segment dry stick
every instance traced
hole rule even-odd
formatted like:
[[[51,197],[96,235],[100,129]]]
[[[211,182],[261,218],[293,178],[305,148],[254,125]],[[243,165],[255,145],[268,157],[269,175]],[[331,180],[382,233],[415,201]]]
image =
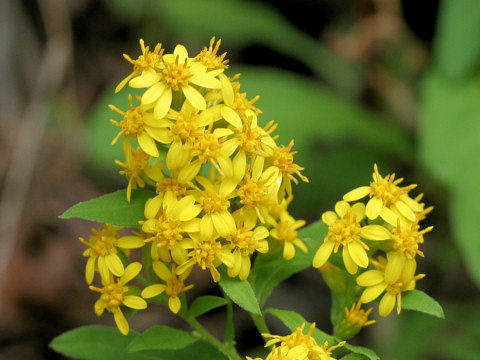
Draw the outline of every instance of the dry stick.
[[[3,237],[0,241],[0,287],[4,283],[6,272],[17,238],[22,215],[32,178],[39,147],[42,140],[49,111],[49,101],[54,93],[60,88],[72,55],[71,45],[69,37],[70,31],[63,26],[68,21],[58,21],[58,10],[62,9],[60,16],[64,15],[68,17],[65,1],[54,1],[48,0],[40,4],[45,23],[50,25],[47,29],[48,39],[35,83],[31,93],[31,98],[27,106],[16,136],[15,146],[12,152],[1,194],[0,209],[0,233]],[[52,10],[55,2],[57,10],[57,19],[55,21]],[[54,29],[50,27],[52,23],[60,24]]]

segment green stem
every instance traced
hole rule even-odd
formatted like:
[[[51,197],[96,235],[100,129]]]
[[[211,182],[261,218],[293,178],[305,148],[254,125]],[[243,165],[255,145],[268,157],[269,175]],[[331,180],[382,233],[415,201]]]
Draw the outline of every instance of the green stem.
[[[270,333],[270,331],[267,326],[263,316],[251,313],[250,314],[258,330],[261,334],[268,333]]]
[[[240,356],[232,345],[233,344],[225,344],[221,342],[207,331],[196,319],[192,317],[187,315],[187,316],[183,317],[185,321],[189,323],[196,331],[202,339],[210,343],[217,348],[231,360],[242,360],[244,359]]]
[[[232,303],[229,298],[225,297],[228,301],[227,306],[227,322],[225,335],[224,342],[226,344],[233,347],[233,343],[235,335],[233,320],[233,307]]]

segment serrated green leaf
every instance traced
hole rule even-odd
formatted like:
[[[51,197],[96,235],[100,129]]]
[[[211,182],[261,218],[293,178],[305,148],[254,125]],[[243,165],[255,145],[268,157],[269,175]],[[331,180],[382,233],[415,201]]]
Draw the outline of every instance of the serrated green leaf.
[[[215,296],[201,296],[196,298],[192,304],[189,311],[189,315],[194,316],[192,317],[197,317],[206,313],[216,308],[226,305],[229,301],[224,298]]]
[[[435,54],[434,58],[439,70],[445,75],[450,78],[458,78],[467,76],[478,70],[478,66],[480,62],[480,48],[478,45],[478,39],[480,36],[480,2],[473,0],[444,0],[441,3],[438,19],[437,34],[435,40]]]
[[[248,281],[244,280],[243,281],[237,278],[231,278],[224,275],[220,281],[219,284],[224,292],[226,293],[231,300],[244,309],[254,314],[261,315],[261,311],[256,297],[251,285]]]
[[[303,316],[293,311],[269,308],[265,311],[277,317],[292,331],[293,331],[304,323],[305,323],[307,329],[311,324],[304,319]],[[371,360],[376,360],[380,359],[373,350],[364,347],[351,345],[347,343],[337,350],[341,353],[347,350],[364,356]],[[316,327],[312,335],[317,342],[317,343],[322,344],[326,341],[328,341],[329,346],[333,346],[341,342],[341,340],[320,330]]]
[[[305,243],[309,251],[305,254],[302,250],[297,249],[295,258],[286,261],[282,256],[282,252],[278,252],[272,256],[268,254],[264,255],[260,254],[257,258],[250,277],[251,282],[261,306],[263,305],[275,287],[281,282],[294,274],[303,270],[312,265],[313,256],[320,246],[327,231],[327,227],[322,222],[318,221],[311,224],[306,228],[299,230],[299,236]]]
[[[132,191],[131,203],[128,203],[126,199],[126,190],[120,190],[91,200],[79,203],[75,205],[63,213],[60,218],[64,219],[75,218],[80,218],[93,221],[108,223],[119,226],[134,227],[140,227],[138,221],[145,220],[144,213],[145,202],[150,198],[156,196],[155,192],[140,189]]]
[[[402,309],[414,310],[421,312],[444,319],[445,317],[443,310],[440,304],[431,297],[425,293],[419,290],[413,290],[402,293]]]
[[[128,345],[127,350],[130,352],[135,352],[143,350],[173,350],[185,348],[198,340],[191,333],[166,326],[156,326],[149,329],[142,334],[138,336]]]

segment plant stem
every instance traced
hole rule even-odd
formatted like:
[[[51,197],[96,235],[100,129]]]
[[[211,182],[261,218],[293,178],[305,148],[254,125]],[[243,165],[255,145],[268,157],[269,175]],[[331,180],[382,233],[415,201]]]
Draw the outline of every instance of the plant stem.
[[[268,333],[270,333],[270,331],[267,326],[263,316],[251,313],[250,314],[258,330],[261,334]]]
[[[241,356],[240,356],[232,345],[233,344],[225,344],[221,342],[207,331],[196,319],[187,315],[187,316],[183,317],[185,321],[189,323],[196,331],[202,339],[210,343],[221,351],[225,355],[231,360],[243,360]]]

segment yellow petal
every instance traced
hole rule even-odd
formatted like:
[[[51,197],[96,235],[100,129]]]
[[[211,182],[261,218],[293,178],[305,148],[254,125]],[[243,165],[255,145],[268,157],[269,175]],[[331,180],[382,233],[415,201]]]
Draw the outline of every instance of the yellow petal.
[[[159,153],[155,143],[151,136],[150,137],[147,132],[143,131],[137,135],[137,140],[142,150],[149,155],[154,157],[158,157]]]
[[[169,280],[172,276],[171,272],[168,268],[163,262],[159,261],[154,261],[152,265],[154,271],[160,279],[164,280],[165,281]]]
[[[164,92],[165,88],[165,84],[162,82],[158,82],[153,85],[148,89],[146,90],[142,96],[141,100],[142,104],[150,104],[157,100],[162,94]]]
[[[402,273],[405,262],[405,255],[399,253],[393,252],[387,253],[387,263],[385,269],[385,282],[388,284],[392,284],[396,282],[400,277]]]
[[[353,260],[347,248],[345,247],[344,246],[342,253],[343,261],[346,269],[350,274],[355,275],[358,270],[358,266]]]
[[[400,194],[400,199],[411,209],[416,212],[422,212],[423,210],[423,206],[418,203],[418,202],[411,198],[406,194],[402,194],[401,196]]]
[[[391,239],[391,235],[389,231],[387,229],[380,225],[368,225],[361,228],[361,236],[366,239],[371,240],[380,240],[378,241]]]
[[[397,226],[398,217],[393,211],[386,207],[383,207],[381,213],[380,212],[380,217],[385,221],[395,227]]]
[[[187,252],[185,249],[180,246],[176,245],[171,251],[171,254],[172,258],[176,264],[183,264],[188,259]]]
[[[110,272],[114,274],[115,276],[119,276],[123,275],[124,271],[124,267],[123,264],[120,259],[116,254],[110,254],[106,256],[105,257],[105,261]]]
[[[173,296],[175,297],[169,297],[168,304],[171,311],[175,314],[177,314],[179,311],[181,307],[181,302],[178,296]]]
[[[102,282],[108,282],[110,278],[110,272],[107,265],[104,257],[103,256],[99,256],[97,262],[98,269],[101,276]]]
[[[323,266],[325,264],[332,253],[335,243],[332,241],[325,241],[318,249],[313,260],[313,267],[319,268]]]
[[[345,201],[340,201],[335,204],[335,211],[341,219],[342,218],[343,218],[350,209],[350,205]]]
[[[383,202],[381,198],[373,197],[368,201],[366,208],[366,214],[369,219],[372,220],[376,219],[380,214],[383,207]]]
[[[233,176],[237,183],[241,181],[243,178],[245,174],[246,166],[246,156],[245,151],[240,150],[234,158],[232,162],[233,170]]]
[[[374,300],[386,289],[387,285],[385,282],[380,282],[382,283],[372,286],[371,286],[366,289],[365,289],[360,298],[361,303],[366,303],[370,302]]]
[[[117,326],[120,331],[123,335],[128,335],[129,331],[129,325],[125,317],[121,311],[120,310],[114,313],[114,319]]]
[[[154,108],[154,117],[158,119],[163,119],[170,109],[171,104],[172,100],[172,92],[171,88],[165,88],[165,90],[157,101]]]
[[[391,294],[387,293],[382,297],[382,298],[379,305],[379,314],[384,317],[388,316],[390,314],[394,307],[396,302],[396,296]]]
[[[369,262],[368,257],[368,256],[365,250],[359,243],[355,241],[356,242],[351,242],[347,244],[349,254],[355,263],[359,266],[363,268],[367,267]]]
[[[124,274],[120,277],[119,282],[125,284],[137,276],[140,272],[142,268],[142,264],[138,262],[136,262],[129,264],[125,269]]]
[[[206,102],[204,98],[196,89],[189,85],[187,85],[182,87],[182,90],[184,94],[187,99],[196,109],[201,110],[205,110],[206,108]]]
[[[126,236],[119,238],[117,241],[117,246],[124,249],[130,249],[139,248],[143,246],[144,244],[144,239],[140,237],[136,236]]]
[[[142,297],[147,299],[150,298],[160,295],[165,290],[166,286],[162,284],[154,284],[143,289],[142,293],[141,294]]]
[[[91,284],[93,280],[95,271],[95,263],[96,257],[89,257],[89,260],[88,258],[86,266],[85,271],[85,276],[87,284]]]
[[[225,74],[221,73],[220,75],[219,73],[219,79],[221,83],[221,93],[225,104],[229,106],[233,105],[234,99],[234,93],[233,88],[231,82]]]
[[[409,206],[402,201],[401,200],[397,200],[393,205],[405,218],[413,222],[417,221],[416,220],[416,216],[412,209],[411,210]]]
[[[363,273],[357,277],[356,281],[359,286],[368,287],[376,285],[381,283],[384,282],[384,274],[382,271],[378,270],[368,270]]]
[[[123,302],[124,305],[133,309],[141,310],[147,308],[147,304],[145,300],[137,296],[128,295],[124,297]]]
[[[227,106],[223,106],[221,109],[221,114],[224,119],[229,123],[232,125],[237,128],[241,128],[242,126],[242,122],[240,117],[234,110]]]
[[[218,89],[222,86],[220,81],[212,76],[205,73],[195,73],[190,79],[189,77],[189,81],[196,85],[197,85],[204,88],[214,89]]]
[[[164,144],[168,144],[172,142],[174,140],[170,131],[164,128],[156,128],[148,126],[143,127],[147,133],[154,139],[159,142]]]
[[[308,253],[308,249],[303,241],[297,238],[293,240],[293,244],[300,248],[303,252]]]
[[[156,71],[152,69],[147,69],[149,70],[144,70],[140,76],[136,77],[129,81],[129,86],[133,88],[142,88],[149,87],[160,81],[161,76]]]
[[[210,266],[209,269],[209,270],[211,274],[212,278],[216,283],[220,281],[221,277],[220,273],[218,271],[214,266]]]
[[[177,178],[179,182],[184,184],[192,180],[196,177],[199,172],[201,168],[201,163],[199,162],[192,162],[187,166],[182,168],[179,173],[177,177]]]
[[[173,53],[176,59],[178,59],[178,63],[183,65],[188,58],[188,52],[184,45],[178,44],[175,48]]]
[[[154,198],[148,199],[145,205],[144,214],[147,219],[151,219],[155,218],[159,211],[162,204],[163,200],[161,196],[155,196]],[[155,227],[156,223],[156,221],[154,225],[152,222],[152,227]],[[149,227],[147,225],[145,228]]]
[[[326,224],[330,226],[334,224],[338,219],[338,217],[336,213],[332,211],[327,211],[322,214],[322,221]]]
[[[295,249],[294,245],[290,242],[285,242],[283,251],[283,255],[284,259],[288,260],[292,259],[295,255]]]
[[[115,93],[117,93],[123,89],[123,88],[130,80],[135,74],[135,72],[132,73],[121,81],[116,87],[115,89]]]
[[[354,204],[353,204],[350,211],[353,216],[355,217],[356,221],[356,222],[360,222],[365,216],[365,211],[366,213],[365,206],[363,203],[356,203]]]
[[[363,186],[358,188],[357,188],[349,192],[343,196],[343,200],[350,202],[358,200],[368,195],[369,194],[371,189],[370,186]]]
[[[221,237],[227,237],[235,232],[236,228],[233,218],[227,211],[221,215],[220,213],[212,213],[211,216],[213,224],[216,230]]]
[[[202,238],[207,239],[205,238],[210,238],[213,234],[214,227],[211,214],[207,214],[202,217],[200,224],[200,233]]]
[[[248,256],[244,256],[242,257],[241,268],[239,274],[240,281],[241,280],[246,280],[248,277],[250,272],[251,266],[250,257]]]

